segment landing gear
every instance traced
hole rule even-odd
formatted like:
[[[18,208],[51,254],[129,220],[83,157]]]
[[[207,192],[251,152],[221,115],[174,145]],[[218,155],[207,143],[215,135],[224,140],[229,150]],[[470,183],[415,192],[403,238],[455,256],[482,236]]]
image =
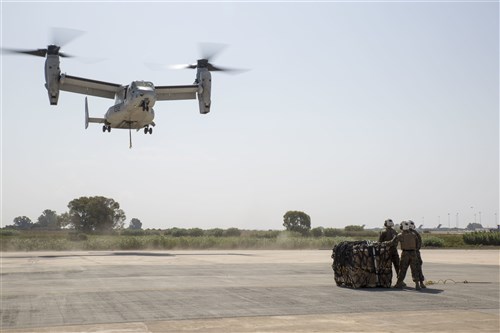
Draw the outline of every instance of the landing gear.
[[[149,133],[151,135],[153,131],[153,129],[151,127],[147,126],[144,128],[144,134],[148,134]]]
[[[105,132],[107,132],[105,131],[110,132],[111,130],[111,126],[109,125],[103,125],[102,129],[104,133]]]

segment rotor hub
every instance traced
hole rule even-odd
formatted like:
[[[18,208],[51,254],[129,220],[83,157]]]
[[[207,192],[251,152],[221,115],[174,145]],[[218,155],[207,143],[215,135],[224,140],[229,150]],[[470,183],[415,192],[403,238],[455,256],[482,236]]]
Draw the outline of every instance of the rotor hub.
[[[200,68],[207,68],[209,64],[208,60],[206,59],[201,59],[197,60],[197,67]]]
[[[61,46],[53,45],[49,45],[47,49],[47,54],[50,55],[59,55],[60,47]]]

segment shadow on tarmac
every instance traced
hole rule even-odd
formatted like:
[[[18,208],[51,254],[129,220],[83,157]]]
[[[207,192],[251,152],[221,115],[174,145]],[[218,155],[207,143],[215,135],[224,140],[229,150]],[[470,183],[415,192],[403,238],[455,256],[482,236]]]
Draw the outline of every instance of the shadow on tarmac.
[[[412,291],[427,294],[439,294],[443,292],[445,290],[440,289],[430,288],[429,287],[419,290],[414,289],[416,288],[406,287],[402,288],[404,289],[392,288],[394,287],[388,288],[355,288],[343,287],[339,286],[339,288],[346,289],[350,289],[354,291],[361,292],[377,293],[384,292],[405,292]]]
[[[109,255],[134,256],[188,256],[252,256],[251,254],[229,253],[202,253],[204,252],[196,253],[179,253],[173,254],[167,253],[163,253],[137,252],[114,252]]]
[[[14,258],[27,258],[31,259],[36,258],[43,258],[47,259],[56,258],[82,257],[83,256],[136,256],[159,257],[164,257],[187,256],[253,256],[252,254],[234,253],[205,253],[201,252],[197,253],[178,253],[174,254],[170,253],[146,252],[123,252],[118,252],[96,253],[89,253],[81,254],[83,253],[73,254],[62,254],[26,256],[17,256]]]

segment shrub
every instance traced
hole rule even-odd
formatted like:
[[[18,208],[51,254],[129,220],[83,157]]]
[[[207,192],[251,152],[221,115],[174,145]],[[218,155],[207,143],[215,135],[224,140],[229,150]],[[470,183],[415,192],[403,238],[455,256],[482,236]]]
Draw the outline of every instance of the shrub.
[[[312,236],[316,238],[324,236],[323,235],[323,227],[315,227],[317,228],[313,228],[311,231]]]
[[[324,228],[323,233],[325,237],[332,237],[341,236],[339,235],[343,232],[341,230],[333,228]]]
[[[72,250],[71,242],[65,239],[37,238],[14,238],[6,242],[2,241],[1,248],[4,252],[5,250],[12,251],[44,251],[53,250],[55,251]]]
[[[202,229],[198,228],[192,228],[187,231],[187,235],[193,237],[200,237],[204,235],[204,231]]]
[[[355,238],[359,240],[364,240],[368,238],[371,239],[378,239],[378,232],[371,230],[363,230],[361,226],[347,226],[344,230],[340,229],[332,228],[325,228],[323,232],[325,237],[351,237]]]
[[[118,246],[119,249],[124,250],[139,250],[144,248],[145,246],[144,238],[143,237],[131,236],[126,236],[124,237],[119,237]]]
[[[354,225],[350,225],[348,226],[347,226],[343,229],[347,232],[355,232],[364,231],[364,226]]]
[[[187,229],[179,228],[174,227],[168,231],[168,233],[166,231],[166,234],[170,234],[171,236],[176,237],[183,237],[188,236],[188,231]]]
[[[429,236],[431,237],[427,237],[423,238],[422,242],[423,247],[439,247],[439,248],[444,246],[444,242],[441,238],[433,236]]]
[[[114,236],[112,236],[90,235],[87,240],[82,243],[82,246],[84,250],[114,250],[119,248],[116,241],[118,237]]]
[[[350,237],[323,237],[318,239],[319,243],[317,248],[320,249],[330,250],[336,245],[342,242],[347,241],[354,241],[354,239]]]
[[[275,230],[267,230],[269,231],[261,230],[251,230],[253,231],[249,231],[247,236],[249,237],[262,238],[269,239],[276,238],[280,235],[281,231]]]
[[[148,233],[144,230],[140,229],[124,229],[121,231],[121,235],[128,236],[140,236],[145,235]]]
[[[467,233],[463,235],[463,239],[466,244],[477,245],[496,245],[496,246],[500,245],[500,232],[470,232],[472,233]]]
[[[241,235],[241,231],[237,228],[230,228],[226,230],[225,229],[224,236],[229,237],[239,237]]]
[[[449,248],[462,248],[466,245],[461,234],[440,234],[438,237],[442,239],[444,242],[444,247]]]
[[[88,239],[87,235],[83,233],[75,232],[69,232],[67,238],[68,236],[68,240],[73,241],[84,241]]]
[[[12,229],[1,229],[0,232],[0,236],[19,236],[20,232],[16,230]]]
[[[219,228],[213,228],[215,229],[210,229],[206,231],[206,235],[208,236],[221,237],[224,235],[224,230]]]

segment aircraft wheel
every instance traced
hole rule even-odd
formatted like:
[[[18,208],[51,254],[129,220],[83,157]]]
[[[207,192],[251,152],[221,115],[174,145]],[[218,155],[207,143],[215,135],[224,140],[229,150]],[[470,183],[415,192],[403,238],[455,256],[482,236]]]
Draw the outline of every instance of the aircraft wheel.
[[[150,127],[148,131],[150,135],[151,135],[153,131],[152,127],[151,129]]]
[[[108,132],[112,131],[111,130],[111,126],[108,126],[107,129]]]
[[[144,130],[144,134],[147,134],[148,132],[148,127],[145,127]]]
[[[104,124],[102,128],[103,132],[106,132],[107,128],[106,124],[105,126]]]

